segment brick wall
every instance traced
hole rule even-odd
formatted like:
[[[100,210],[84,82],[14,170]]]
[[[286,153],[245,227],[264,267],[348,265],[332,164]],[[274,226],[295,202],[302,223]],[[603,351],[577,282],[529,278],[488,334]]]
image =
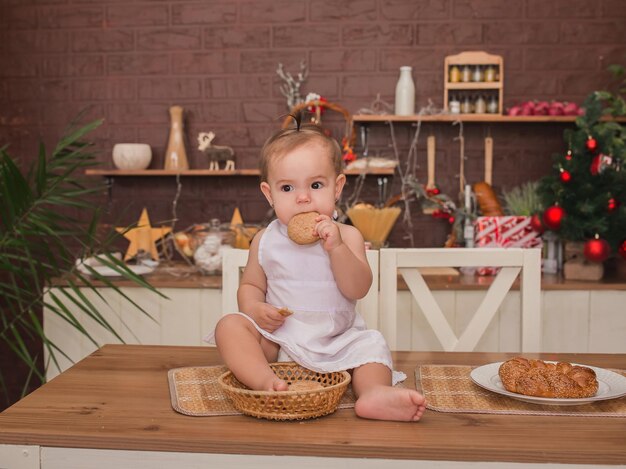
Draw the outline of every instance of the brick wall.
[[[371,104],[377,94],[391,103],[400,65],[413,65],[418,106],[443,104],[443,56],[465,50],[483,50],[505,56],[505,106],[531,98],[581,101],[590,90],[603,88],[609,80],[606,65],[623,62],[626,49],[626,2],[619,0],[406,0],[234,0],[230,1],[2,0],[0,8],[0,144],[11,144],[10,152],[26,161],[33,159],[39,138],[51,146],[66,123],[85,107],[89,117],[105,117],[105,124],[93,134],[105,167],[111,167],[110,151],[115,142],[149,142],[154,154],[152,168],[162,168],[169,127],[168,107],[176,103],[185,107],[189,158],[192,168],[208,167],[204,157],[195,148],[195,137],[199,131],[215,130],[218,143],[234,146],[240,168],[254,168],[261,143],[281,122],[275,119],[287,110],[275,70],[279,61],[293,74],[304,59],[311,71],[302,92],[314,91],[354,112]],[[539,177],[549,170],[551,153],[564,150],[561,124],[469,124],[463,129],[466,137],[466,177],[471,183],[482,179],[483,138],[490,134],[495,140],[494,184],[499,191]],[[261,221],[266,209],[254,178],[184,178],[177,214],[179,228],[215,217],[228,219],[235,205],[241,208],[245,220]],[[169,220],[176,184],[173,178],[116,178],[108,205],[110,222],[124,224],[136,221],[141,207],[148,206],[154,220]],[[437,180],[444,191],[454,196],[458,188],[458,129],[447,124],[425,125],[421,132],[437,136]],[[423,246],[441,245],[448,230],[444,222],[413,213],[416,245]],[[372,152],[390,155],[388,128],[379,125],[372,130]],[[395,126],[401,153],[405,156],[412,134],[412,127]],[[367,202],[376,200],[376,177],[368,178],[364,194]],[[418,178],[425,180],[425,139],[420,140]],[[390,237],[393,245],[407,245],[399,224]],[[339,135],[342,120],[331,116],[327,120]],[[355,186],[351,177],[348,192]]]

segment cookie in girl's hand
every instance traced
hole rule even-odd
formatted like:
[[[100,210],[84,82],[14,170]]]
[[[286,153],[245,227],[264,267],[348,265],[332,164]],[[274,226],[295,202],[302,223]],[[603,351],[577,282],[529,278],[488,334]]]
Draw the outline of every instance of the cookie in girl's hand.
[[[284,317],[287,317],[293,314],[293,311],[285,307],[278,309],[278,313]]]
[[[319,236],[314,231],[316,223],[315,219],[319,216],[319,212],[310,212],[300,213],[292,217],[288,224],[287,230],[289,238],[296,243],[302,245],[311,244],[319,240]]]

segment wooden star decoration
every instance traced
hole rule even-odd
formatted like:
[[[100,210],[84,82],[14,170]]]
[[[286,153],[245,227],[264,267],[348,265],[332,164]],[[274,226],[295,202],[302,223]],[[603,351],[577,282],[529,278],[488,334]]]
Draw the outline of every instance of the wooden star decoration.
[[[136,227],[129,230],[123,227],[116,227],[116,231],[124,235],[124,237],[131,241],[124,258],[125,261],[134,257],[141,251],[149,253],[152,259],[158,261],[159,257],[155,242],[169,233],[173,228],[165,226],[157,228],[153,228],[150,223],[147,209],[144,208],[138,221]]]

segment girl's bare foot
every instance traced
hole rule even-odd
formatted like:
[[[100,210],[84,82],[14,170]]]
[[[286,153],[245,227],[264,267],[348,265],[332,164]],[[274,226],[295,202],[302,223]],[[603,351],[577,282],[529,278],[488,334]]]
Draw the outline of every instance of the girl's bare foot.
[[[397,388],[381,385],[369,389],[358,398],[355,405],[355,412],[359,417],[372,419],[402,421],[419,421],[425,410],[425,400],[423,396],[415,390],[404,388]]]
[[[288,391],[288,384],[284,381],[280,379],[275,375],[264,382],[260,390],[269,391]]]

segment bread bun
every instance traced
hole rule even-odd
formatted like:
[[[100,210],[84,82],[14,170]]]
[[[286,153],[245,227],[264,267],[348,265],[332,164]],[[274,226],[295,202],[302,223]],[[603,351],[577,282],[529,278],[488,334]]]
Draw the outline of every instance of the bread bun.
[[[585,398],[594,396],[598,389],[598,383],[595,372],[590,368],[571,364],[566,362],[548,363],[541,360],[527,359],[520,356],[503,362],[499,369],[499,376],[506,390],[516,393],[531,396],[549,398]]]
[[[483,216],[503,216],[504,212],[491,185],[486,182],[478,182],[473,185],[473,189],[478,205]]]
[[[319,216],[319,212],[310,212],[300,213],[291,218],[288,224],[287,233],[289,238],[296,243],[302,245],[311,244],[319,240],[317,233],[314,230],[316,224],[315,219]]]

